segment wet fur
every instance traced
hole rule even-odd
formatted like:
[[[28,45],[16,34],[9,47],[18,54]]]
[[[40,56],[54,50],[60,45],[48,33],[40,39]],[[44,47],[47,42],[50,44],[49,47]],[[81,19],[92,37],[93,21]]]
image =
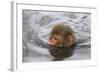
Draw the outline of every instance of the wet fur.
[[[76,45],[76,39],[74,33],[74,31],[72,30],[73,29],[68,26],[66,26],[62,24],[59,24],[55,26],[54,27],[51,32],[51,36],[60,36],[61,38],[57,40],[58,42],[55,46],[51,46],[54,48],[50,49],[50,54],[54,57],[53,61],[64,60],[64,59],[69,57],[73,55],[74,49]]]

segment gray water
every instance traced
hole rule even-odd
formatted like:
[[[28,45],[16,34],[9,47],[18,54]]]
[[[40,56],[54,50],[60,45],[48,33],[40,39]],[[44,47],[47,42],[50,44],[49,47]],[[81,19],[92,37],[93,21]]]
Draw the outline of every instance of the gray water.
[[[23,26],[22,30],[23,38],[22,36],[23,42],[23,62],[37,62],[46,61],[50,61],[54,58],[50,55],[49,50],[47,44],[48,39],[50,35],[50,32],[53,27],[55,24],[63,22],[65,25],[69,26],[74,30],[78,45],[77,45],[74,53],[73,56],[70,57],[65,59],[66,61],[69,60],[83,60],[90,59],[91,57],[91,14],[89,13],[66,12],[57,12],[51,11],[53,12],[47,11],[41,11],[23,10],[22,19],[23,21]],[[43,46],[44,44],[44,48]]]

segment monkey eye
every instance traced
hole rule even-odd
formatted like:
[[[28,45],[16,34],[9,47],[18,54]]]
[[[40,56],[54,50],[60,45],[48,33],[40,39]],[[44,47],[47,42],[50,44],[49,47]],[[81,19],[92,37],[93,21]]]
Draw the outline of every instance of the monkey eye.
[[[55,41],[56,40],[58,39],[54,37]]]
[[[53,38],[51,35],[50,40]]]

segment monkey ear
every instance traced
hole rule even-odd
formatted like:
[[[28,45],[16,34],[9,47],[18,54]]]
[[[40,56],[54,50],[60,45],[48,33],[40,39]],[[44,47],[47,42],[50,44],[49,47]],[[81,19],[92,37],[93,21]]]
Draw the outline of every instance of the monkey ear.
[[[65,46],[69,47],[73,44],[74,40],[75,39],[71,36],[69,36],[66,41]]]

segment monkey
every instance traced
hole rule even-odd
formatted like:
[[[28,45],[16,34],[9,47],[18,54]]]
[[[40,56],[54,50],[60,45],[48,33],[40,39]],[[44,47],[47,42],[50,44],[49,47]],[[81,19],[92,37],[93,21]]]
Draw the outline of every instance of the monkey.
[[[52,46],[52,49],[49,50],[51,55],[52,55],[54,59],[52,60],[55,61],[64,60],[64,59],[69,57],[72,56],[74,48],[75,48],[76,44],[76,39],[75,34],[71,27],[68,26],[63,24],[64,23],[60,23],[60,24],[55,25],[51,31],[50,34],[49,41],[48,39],[48,44]]]

